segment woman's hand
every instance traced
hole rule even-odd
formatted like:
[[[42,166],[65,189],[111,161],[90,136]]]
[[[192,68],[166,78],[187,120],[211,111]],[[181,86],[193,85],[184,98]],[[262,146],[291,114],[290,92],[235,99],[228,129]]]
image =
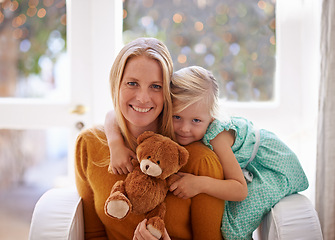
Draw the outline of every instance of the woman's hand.
[[[157,240],[157,238],[152,235],[147,229],[146,227],[147,219],[144,219],[143,221],[138,224],[136,228],[134,233],[133,240]],[[167,232],[166,228],[165,227],[165,231],[164,235],[163,240],[171,240]]]
[[[185,199],[191,198],[200,193],[201,193],[201,176],[197,176],[192,174],[180,172],[176,174],[182,177],[170,186],[170,191],[176,196],[180,198]]]
[[[113,173],[116,174],[125,174],[129,173],[133,171],[133,166],[131,162],[132,159],[137,159],[136,155],[133,151],[128,148],[123,145],[125,144],[119,144],[115,142],[112,144],[110,144],[110,162],[109,166],[108,171]]]

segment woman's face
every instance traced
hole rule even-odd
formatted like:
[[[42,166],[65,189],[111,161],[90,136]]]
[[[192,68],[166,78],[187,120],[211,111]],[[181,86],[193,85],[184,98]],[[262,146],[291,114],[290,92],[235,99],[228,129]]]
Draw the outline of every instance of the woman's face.
[[[146,130],[157,131],[157,125],[158,119],[157,119],[163,108],[163,83],[162,70],[160,65],[157,61],[144,56],[138,56],[129,59],[125,67],[121,82],[119,98],[120,109],[127,122],[127,126],[131,132],[136,131],[140,132]]]

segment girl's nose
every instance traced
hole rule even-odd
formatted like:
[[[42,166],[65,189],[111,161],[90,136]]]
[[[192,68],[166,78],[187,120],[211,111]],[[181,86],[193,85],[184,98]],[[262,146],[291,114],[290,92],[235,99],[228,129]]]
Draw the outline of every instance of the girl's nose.
[[[182,124],[181,128],[180,128],[182,132],[189,132],[190,130],[190,128],[188,124],[184,123],[185,124]]]

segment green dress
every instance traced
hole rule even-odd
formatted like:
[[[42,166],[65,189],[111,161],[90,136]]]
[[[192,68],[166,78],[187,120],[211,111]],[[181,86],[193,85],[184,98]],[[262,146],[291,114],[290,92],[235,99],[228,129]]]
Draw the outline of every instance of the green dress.
[[[223,122],[216,120],[209,126],[203,140],[204,144],[213,149],[209,142],[217,136],[222,131],[231,129],[235,131],[235,141],[232,147],[234,154],[242,169],[246,169],[252,176],[251,182],[248,182],[248,195],[246,199],[240,202],[226,201],[225,211],[223,216],[221,229],[224,239],[251,239],[253,231],[258,227],[262,219],[279,200],[288,195],[304,190],[308,188],[308,181],[297,157],[275,134],[263,129],[257,130],[251,122],[244,118],[238,117],[231,117],[229,121]]]

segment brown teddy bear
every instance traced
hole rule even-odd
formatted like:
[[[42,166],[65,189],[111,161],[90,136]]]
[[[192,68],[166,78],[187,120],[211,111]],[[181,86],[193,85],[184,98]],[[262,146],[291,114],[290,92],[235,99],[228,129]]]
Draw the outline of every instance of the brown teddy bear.
[[[131,212],[138,214],[144,214],[147,219],[147,228],[153,235],[159,239],[164,233],[164,229],[165,225],[163,220],[165,215],[166,210],[164,201],[170,185],[179,177],[175,174],[179,169],[187,163],[189,155],[187,150],[169,138],[153,132],[146,131],[137,138],[138,147],[136,148],[136,152],[138,161],[133,160],[134,170],[128,174],[125,180],[116,182],[113,187],[110,195],[105,204],[105,213],[109,216],[120,220],[124,218]]]

